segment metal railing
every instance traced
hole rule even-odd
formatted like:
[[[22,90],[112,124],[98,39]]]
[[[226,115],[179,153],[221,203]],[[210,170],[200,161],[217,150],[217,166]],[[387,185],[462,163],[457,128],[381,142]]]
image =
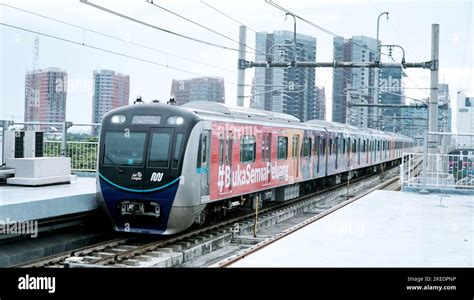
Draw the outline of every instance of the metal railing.
[[[426,154],[426,166],[421,170],[421,174],[409,171],[415,164],[419,164],[423,159],[424,155],[421,153],[407,153],[407,158],[401,166],[401,179],[402,189],[411,189],[428,190],[441,192],[448,191],[465,192],[474,193],[474,153],[466,155],[442,154]],[[423,184],[423,175],[426,175],[426,182]]]
[[[67,156],[71,158],[71,170],[76,171],[96,171],[97,165],[98,146],[98,142],[79,142],[67,141]],[[45,157],[50,157],[61,156],[61,141],[43,141],[43,152]]]

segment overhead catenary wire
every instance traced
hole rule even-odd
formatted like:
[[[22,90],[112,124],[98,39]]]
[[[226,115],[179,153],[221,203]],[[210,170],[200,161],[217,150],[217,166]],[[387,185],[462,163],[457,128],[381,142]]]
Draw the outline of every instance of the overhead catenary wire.
[[[119,37],[104,33],[85,27],[81,26],[62,20],[51,17],[34,12],[6,4],[0,2],[0,5],[26,13],[37,16],[43,18],[66,25],[89,32],[108,38],[139,47],[159,53],[180,59],[188,61],[210,67],[230,72],[236,72],[233,70],[210,64],[197,60],[190,58],[185,57],[174,54],[155,48],[145,45],[138,43],[133,42]]]
[[[334,37],[340,38],[344,39],[344,37],[329,30],[308,20],[293,12],[277,4],[271,0],[265,0],[265,2],[278,9],[281,10],[286,13],[293,15],[297,18],[310,25]],[[348,40],[348,42],[361,48],[370,50],[371,51],[379,53],[383,55],[389,56],[389,54],[381,52],[377,51],[379,50],[372,49],[366,46],[359,44],[351,40]]]
[[[190,19],[184,16],[164,7],[153,2],[153,0],[147,0],[148,3],[173,15],[193,24],[204,29],[224,38],[244,46],[249,49],[264,55],[266,54],[253,48],[244,43],[241,43],[241,42],[219,32],[200,23]]]
[[[234,51],[238,52],[240,49],[225,46],[200,39],[189,36],[179,33],[157,26],[151,24],[137,19],[120,13],[98,5],[93,3],[86,0],[80,0],[80,2],[88,5],[95,8],[106,12],[125,19],[160,31],[182,38],[209,46],[216,47],[221,49]]]
[[[245,26],[250,30],[255,33],[257,33],[257,31],[252,28],[241,22],[235,18],[211,5],[210,4],[205,2],[206,1],[201,0],[200,2],[205,5],[212,9],[213,10],[226,17],[230,19],[240,25]]]
[[[200,2],[205,5],[209,8],[218,13],[229,19],[238,24],[242,26],[244,26],[249,30],[255,33],[256,35],[258,32],[256,30],[244,23],[238,20],[234,17],[233,17],[212,5],[208,3],[203,0],[200,1]],[[258,50],[257,53],[264,54],[265,56],[272,55],[272,53],[263,53],[262,51]],[[266,35],[265,39],[271,43],[269,44],[273,44],[273,40],[269,38]],[[287,45],[291,46],[291,44],[289,44]]]
[[[9,24],[1,22],[0,21],[0,25],[35,34],[47,37],[61,41],[81,46],[115,55],[147,63],[175,70],[190,74],[199,76],[203,77],[207,75],[199,73],[190,71],[180,68],[161,63],[154,61],[149,60],[126,54],[103,48],[91,45],[61,37],[45,33],[30,29]]]

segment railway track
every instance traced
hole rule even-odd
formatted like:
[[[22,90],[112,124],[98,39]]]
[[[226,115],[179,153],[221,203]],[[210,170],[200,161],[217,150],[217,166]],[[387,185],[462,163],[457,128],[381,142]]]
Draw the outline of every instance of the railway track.
[[[121,238],[96,244],[16,266],[14,267],[55,267],[59,268],[66,267],[174,267],[222,248],[236,238],[250,235],[255,231],[277,224],[307,211],[316,209],[321,211],[320,218],[352,202],[358,199],[357,195],[346,200],[352,194],[361,192],[357,190],[366,190],[372,186],[377,185],[380,180],[380,174],[377,173],[351,180],[350,185],[344,182],[324,190],[297,198],[286,202],[259,210],[257,227],[255,224],[255,212],[241,214],[225,220],[217,224],[189,230],[175,236],[157,237],[152,241],[146,242],[142,241],[136,236]],[[399,177],[393,177],[399,167],[395,167],[384,172],[385,177],[392,177],[386,187],[392,186],[396,188],[395,183]],[[249,242],[256,244],[263,239],[258,237]]]

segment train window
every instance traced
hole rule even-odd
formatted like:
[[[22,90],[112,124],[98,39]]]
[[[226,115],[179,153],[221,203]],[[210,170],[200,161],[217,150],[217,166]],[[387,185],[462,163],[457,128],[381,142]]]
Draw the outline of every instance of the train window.
[[[315,139],[315,143],[314,141],[313,146],[312,154],[320,156],[319,155],[319,149],[321,141],[320,142],[320,138],[318,135]]]
[[[269,133],[265,133],[262,138],[262,161],[270,161],[270,153],[271,137]]]
[[[202,162],[205,163],[207,162],[207,146],[208,148],[207,141],[207,135],[204,135],[202,141]]]
[[[307,157],[311,155],[311,138],[304,138],[303,140],[302,155],[303,157]]]
[[[333,148],[333,139],[330,139],[329,142],[329,155],[332,155],[334,149]]]
[[[152,167],[167,168],[169,160],[169,147],[171,139],[171,134],[163,132],[152,133],[152,142],[150,150],[148,166]]]
[[[355,138],[352,142],[352,153],[356,153],[357,151],[356,147],[357,149],[357,144]]]
[[[197,162],[196,166],[198,169],[201,168],[201,159],[202,147],[202,143],[199,143],[198,145],[198,149]],[[202,134],[200,134],[200,136],[199,140],[202,141]]]
[[[224,140],[222,132],[219,136],[219,165],[221,165],[223,164],[224,156]]]
[[[230,165],[231,160],[232,140],[229,135],[227,135],[226,140],[226,155],[225,160],[227,165]]]
[[[288,138],[286,137],[278,137],[278,142],[277,155],[277,159],[282,160],[286,160],[287,158],[288,142]]]
[[[319,136],[317,136],[315,141],[313,145],[313,154],[316,155],[317,155],[316,172],[319,173],[320,155],[320,151],[319,147],[320,147],[321,140]]]
[[[299,136],[298,135],[294,135],[292,139],[292,157],[295,158],[297,157],[298,153],[299,140]]]
[[[366,150],[366,142],[364,139],[362,142],[362,147],[361,152],[365,152]]]
[[[341,139],[343,140],[342,149],[342,151],[340,152],[345,153],[346,147],[346,139],[345,138]]]
[[[240,159],[241,163],[248,163],[253,162],[255,161],[256,141],[255,136],[244,136],[241,138],[240,147]]]
[[[183,139],[183,134],[181,133],[177,133],[175,137],[175,144],[172,166],[174,169],[178,168],[180,158],[181,154],[182,143]]]
[[[326,153],[326,139],[324,138],[322,138],[322,141],[320,143],[320,148],[321,146],[320,152],[324,157]]]
[[[124,138],[123,132],[107,132],[105,137],[103,162],[107,165],[112,165],[116,164],[121,165],[129,165],[138,166],[143,165],[143,161],[145,142],[147,134],[144,132],[131,132],[127,138]]]

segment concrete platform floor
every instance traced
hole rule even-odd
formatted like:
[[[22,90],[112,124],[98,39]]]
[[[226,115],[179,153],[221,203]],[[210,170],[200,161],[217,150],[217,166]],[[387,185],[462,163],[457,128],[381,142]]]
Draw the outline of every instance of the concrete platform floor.
[[[437,194],[423,195],[406,192],[376,191],[320,220],[258,251],[235,263],[231,267],[450,267],[474,267],[474,196]]]

